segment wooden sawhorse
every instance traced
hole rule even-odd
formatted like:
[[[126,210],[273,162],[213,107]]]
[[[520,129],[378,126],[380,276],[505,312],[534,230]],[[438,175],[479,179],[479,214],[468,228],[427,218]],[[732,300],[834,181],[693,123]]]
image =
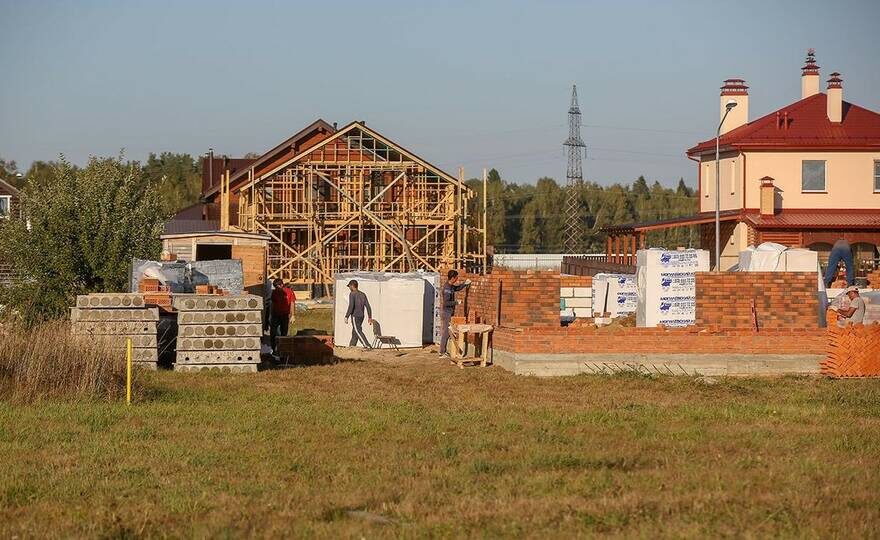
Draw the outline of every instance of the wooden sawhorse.
[[[460,324],[458,325],[450,324],[449,332],[453,339],[450,340],[453,345],[450,360],[461,368],[463,368],[465,363],[478,363],[483,367],[487,366],[489,361],[489,346],[490,336],[493,330],[493,326],[486,324]],[[480,357],[465,357],[467,343],[465,337],[467,333],[482,335]]]

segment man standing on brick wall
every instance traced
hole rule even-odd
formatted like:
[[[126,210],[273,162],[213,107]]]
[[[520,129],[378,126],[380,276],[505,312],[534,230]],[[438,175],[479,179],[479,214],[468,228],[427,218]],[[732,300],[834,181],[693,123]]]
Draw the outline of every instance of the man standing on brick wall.
[[[458,303],[455,298],[455,293],[464,289],[470,285],[470,280],[466,280],[463,284],[458,284],[459,276],[457,270],[450,270],[447,274],[447,281],[443,288],[442,301],[441,329],[440,354],[440,358],[448,358],[447,347],[449,336],[451,319],[454,314],[455,308]]]
[[[860,296],[857,287],[851,286],[846,289],[845,293],[850,301],[849,307],[845,308],[838,308],[837,311],[841,317],[838,320],[838,326],[844,327],[850,324],[862,324],[864,319],[866,308],[865,302]]]
[[[824,278],[826,286],[831,287],[834,281],[837,279],[839,262],[843,262],[845,266],[847,287],[854,285],[854,262],[851,247],[848,241],[844,239],[839,239],[833,246],[829,256],[829,261]]]
[[[346,325],[352,318],[352,336],[348,346],[352,347],[357,346],[359,340],[362,342],[365,348],[372,348],[364,333],[362,326],[364,320],[365,310],[368,324],[372,325],[372,312],[367,295],[359,290],[357,280],[349,280],[348,287],[350,291],[349,305],[345,317]]]

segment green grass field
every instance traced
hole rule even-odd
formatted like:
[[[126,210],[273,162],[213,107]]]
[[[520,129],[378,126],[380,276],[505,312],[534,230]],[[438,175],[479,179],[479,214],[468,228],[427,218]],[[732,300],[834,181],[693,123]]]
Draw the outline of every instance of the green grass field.
[[[265,536],[372,537],[403,536],[569,536],[600,534],[623,536],[769,536],[876,537],[880,528],[880,381],[795,378],[754,380],[725,379],[711,386],[690,378],[590,377],[539,379],[513,376],[497,368],[459,370],[436,361],[389,357],[241,376],[163,372],[148,375],[133,407],[99,402],[0,405],[0,537]]]

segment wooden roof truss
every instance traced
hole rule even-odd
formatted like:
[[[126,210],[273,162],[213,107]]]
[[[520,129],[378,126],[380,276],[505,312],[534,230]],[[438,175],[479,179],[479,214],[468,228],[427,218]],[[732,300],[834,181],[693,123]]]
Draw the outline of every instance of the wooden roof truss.
[[[238,228],[270,236],[268,262],[269,278],[279,277],[293,283],[332,285],[335,273],[356,270],[386,271],[439,270],[445,268],[482,268],[485,264],[485,215],[467,217],[467,202],[475,195],[461,179],[452,177],[359,123],[352,123],[322,142],[258,177],[251,171],[238,196]]]

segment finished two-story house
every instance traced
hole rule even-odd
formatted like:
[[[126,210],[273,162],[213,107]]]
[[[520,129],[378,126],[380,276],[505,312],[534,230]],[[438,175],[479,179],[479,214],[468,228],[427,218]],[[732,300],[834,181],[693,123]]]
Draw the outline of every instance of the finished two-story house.
[[[832,244],[841,237],[850,241],[858,261],[876,260],[880,243],[880,114],[843,100],[843,82],[839,73],[831,73],[825,93],[820,91],[819,67],[811,50],[802,69],[801,79],[802,99],[750,122],[748,88],[742,79],[728,79],[721,88],[720,103],[721,123],[719,180],[716,184],[716,141],[714,137],[687,149],[687,156],[697,163],[699,211],[695,216],[655,223],[609,227],[609,253],[614,262],[627,263],[647,231],[679,226],[700,226],[702,247],[712,253],[714,268],[714,223],[717,185],[720,202],[722,250],[720,269],[727,269],[738,263],[738,253],[747,247],[770,241],[793,247],[805,247],[818,251],[825,262]]]

